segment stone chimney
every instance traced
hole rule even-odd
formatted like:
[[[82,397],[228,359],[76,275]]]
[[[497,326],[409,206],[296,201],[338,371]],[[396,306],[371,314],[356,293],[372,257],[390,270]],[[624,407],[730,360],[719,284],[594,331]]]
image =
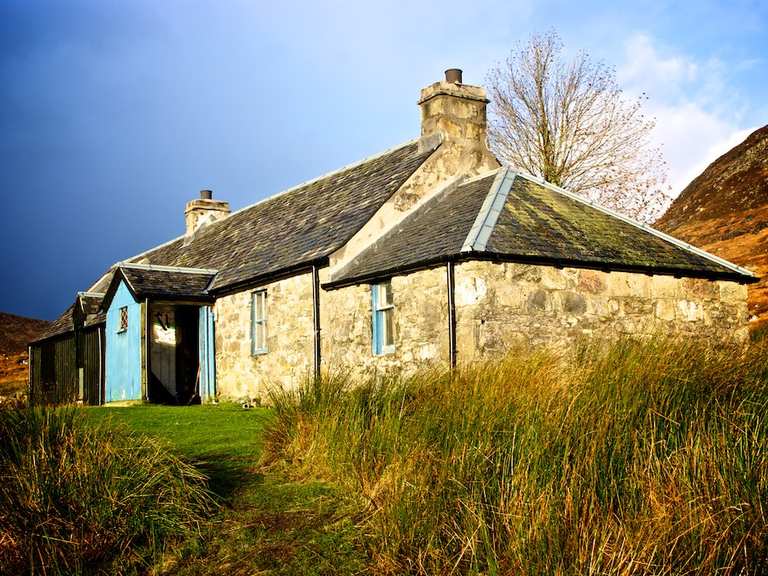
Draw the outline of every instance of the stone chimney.
[[[186,236],[191,237],[196,231],[210,223],[220,220],[226,217],[230,214],[230,207],[228,202],[216,200],[212,199],[213,194],[211,190],[202,190],[200,193],[200,198],[187,202],[185,210]]]
[[[440,135],[444,145],[453,148],[471,164],[495,169],[498,163],[487,148],[487,128],[486,107],[489,102],[483,87],[464,84],[462,80],[462,70],[454,68],[445,71],[445,79],[422,89],[418,104],[421,109],[421,136],[426,139]]]

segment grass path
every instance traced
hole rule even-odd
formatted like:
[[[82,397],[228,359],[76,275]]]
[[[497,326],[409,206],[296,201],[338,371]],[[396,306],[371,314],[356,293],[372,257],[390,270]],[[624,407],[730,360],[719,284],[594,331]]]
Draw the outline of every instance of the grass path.
[[[292,482],[278,472],[261,470],[258,465],[261,452],[263,431],[271,416],[268,409],[244,410],[236,405],[178,407],[142,405],[117,408],[88,408],[88,415],[94,420],[112,419],[134,429],[167,440],[171,448],[192,461],[209,476],[211,489],[223,503],[221,510],[204,529],[202,541],[188,543],[164,568],[164,573],[183,575],[225,574],[229,576],[262,574],[287,575],[316,575],[355,574],[365,567],[365,555],[353,522],[340,506],[334,487],[320,482]]]

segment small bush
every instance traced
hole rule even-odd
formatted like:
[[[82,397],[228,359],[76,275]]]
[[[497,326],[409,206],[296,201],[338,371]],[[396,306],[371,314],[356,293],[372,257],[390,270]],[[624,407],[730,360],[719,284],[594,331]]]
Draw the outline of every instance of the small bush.
[[[169,542],[197,533],[202,517],[211,505],[204,477],[192,467],[171,454],[157,441],[109,424],[93,425],[74,409],[0,410],[0,572],[7,574],[117,574],[141,571],[158,559]]]
[[[504,358],[451,373],[432,371],[401,379],[357,382],[345,377],[309,383],[300,392],[274,392],[276,418],[267,437],[269,458],[299,463],[304,473],[324,476],[341,484],[358,504],[378,572],[387,574],[654,575],[756,575],[768,573],[768,347],[708,347],[694,343],[660,340],[653,342],[592,343],[561,354],[517,349]]]

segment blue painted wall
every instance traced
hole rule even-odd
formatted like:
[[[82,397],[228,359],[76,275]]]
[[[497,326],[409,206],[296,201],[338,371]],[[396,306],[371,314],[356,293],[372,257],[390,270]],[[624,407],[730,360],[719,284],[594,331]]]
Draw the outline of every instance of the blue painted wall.
[[[141,400],[141,306],[133,297],[122,280],[107,312],[106,331],[106,402],[125,400]],[[119,333],[120,323],[120,308],[125,306],[128,310],[128,329]]]

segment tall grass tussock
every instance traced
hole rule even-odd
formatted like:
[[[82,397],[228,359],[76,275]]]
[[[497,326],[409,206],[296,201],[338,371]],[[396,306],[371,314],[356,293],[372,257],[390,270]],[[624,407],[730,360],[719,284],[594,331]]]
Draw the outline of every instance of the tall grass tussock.
[[[374,572],[385,574],[656,575],[768,575],[768,343],[744,349],[659,339],[646,342],[626,341],[578,345],[566,352],[515,349],[504,358],[450,372],[433,371],[400,378],[371,378],[363,383],[342,375],[330,376],[291,392],[273,391],[276,416],[267,437],[267,458],[297,465],[301,474],[323,477],[342,486],[360,512],[360,523],[374,561]]]
[[[0,574],[128,574],[142,572],[160,559],[165,546],[195,534],[211,505],[204,476],[172,454],[159,442],[111,424],[94,425],[75,409],[0,410]]]

